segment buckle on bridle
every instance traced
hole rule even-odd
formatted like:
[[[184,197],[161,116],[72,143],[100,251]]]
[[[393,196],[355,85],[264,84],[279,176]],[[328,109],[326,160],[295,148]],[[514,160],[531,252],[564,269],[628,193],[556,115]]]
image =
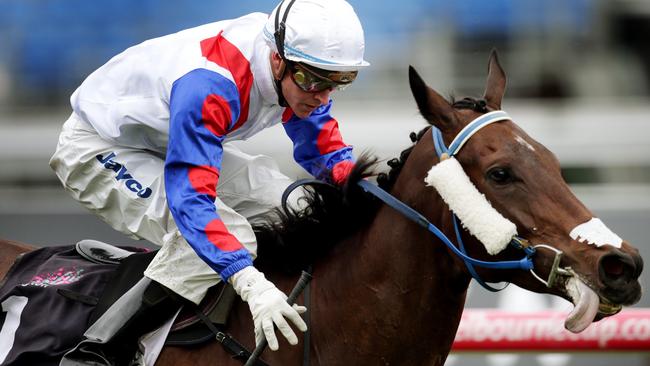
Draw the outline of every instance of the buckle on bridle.
[[[529,270],[534,277],[545,285],[549,288],[551,288],[559,276],[573,276],[573,272],[570,267],[564,268],[560,268],[560,264],[563,252],[551,246],[544,244],[538,244],[533,246],[534,249],[543,248],[555,252],[555,256],[547,279],[545,280],[536,273],[533,268]]]

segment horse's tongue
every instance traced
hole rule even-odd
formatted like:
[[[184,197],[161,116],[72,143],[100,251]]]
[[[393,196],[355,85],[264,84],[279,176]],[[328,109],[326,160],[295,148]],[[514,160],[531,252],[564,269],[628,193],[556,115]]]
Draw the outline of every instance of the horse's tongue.
[[[599,301],[598,295],[590,288],[581,281],[575,277],[569,279],[566,285],[567,291],[573,300],[574,308],[565,321],[565,328],[574,333],[578,333],[586,329],[593,321],[598,311]]]

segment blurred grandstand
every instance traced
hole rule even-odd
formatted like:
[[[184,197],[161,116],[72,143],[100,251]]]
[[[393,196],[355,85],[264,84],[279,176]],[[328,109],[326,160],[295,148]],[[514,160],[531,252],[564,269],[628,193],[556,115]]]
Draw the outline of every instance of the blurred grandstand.
[[[349,93],[358,98],[406,98],[409,94],[404,93],[406,64],[413,63],[426,69],[427,76],[441,88],[470,89],[482,83],[486,53],[493,47],[500,49],[512,80],[509,96],[531,98],[583,98],[597,96],[647,97],[650,65],[650,48],[644,37],[649,29],[650,4],[645,1],[563,0],[497,0],[485,1],[463,0],[419,0],[380,2],[368,0],[351,0],[365,27],[367,38],[367,56],[374,66]],[[240,1],[236,2],[187,0],[180,3],[168,0],[114,1],[99,4],[80,0],[2,0],[0,4],[0,90],[0,105],[5,110],[61,105],[83,78],[118,52],[141,41],[204,23],[238,16],[253,11],[270,12],[275,1]]]
[[[650,139],[645,126],[647,102],[650,95],[650,47],[644,36],[650,32],[650,2],[638,0],[487,0],[419,0],[380,2],[368,0],[351,0],[364,25],[367,41],[367,57],[374,67],[361,74],[354,86],[341,95],[336,107],[339,118],[353,114],[359,127],[365,121],[390,123],[396,119],[405,119],[418,129],[406,77],[407,65],[412,63],[430,84],[443,93],[476,94],[483,88],[486,58],[491,48],[498,48],[509,77],[506,107],[523,109],[519,123],[533,120],[533,136],[558,151],[569,179],[574,182],[632,179],[634,183],[650,181]],[[43,162],[53,149],[58,128],[69,112],[68,97],[87,75],[125,48],[151,38],[208,22],[235,17],[254,11],[270,12],[276,2],[257,0],[234,2],[188,0],[181,3],[167,0],[115,1],[99,4],[80,0],[1,0],[0,7],[0,121],[0,164],[10,168],[0,171],[0,182],[54,182]],[[629,111],[628,126],[639,130],[629,142],[610,137],[609,124],[621,120],[621,109]],[[631,151],[613,157],[594,146],[603,144],[617,149],[622,143]],[[570,131],[590,130],[588,142],[573,135],[554,133],[559,128]],[[405,142],[387,146],[386,156],[395,153]],[[609,158],[607,171],[593,164]],[[359,103],[373,113],[355,114]],[[352,143],[365,146],[367,140],[356,141]],[[24,152],[26,144],[35,147]]]

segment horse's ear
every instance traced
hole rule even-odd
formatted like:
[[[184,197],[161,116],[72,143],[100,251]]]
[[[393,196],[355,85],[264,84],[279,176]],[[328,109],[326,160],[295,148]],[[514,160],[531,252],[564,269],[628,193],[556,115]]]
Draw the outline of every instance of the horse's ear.
[[[489,106],[497,110],[501,109],[501,102],[505,92],[506,86],[506,75],[498,60],[498,56],[495,48],[491,52],[488,65],[488,73],[486,89],[484,94],[484,98]]]
[[[409,66],[409,77],[410,87],[421,114],[430,124],[434,125],[443,131],[450,129],[453,125],[454,117],[453,108],[446,99],[426,84],[414,68],[413,66]]]

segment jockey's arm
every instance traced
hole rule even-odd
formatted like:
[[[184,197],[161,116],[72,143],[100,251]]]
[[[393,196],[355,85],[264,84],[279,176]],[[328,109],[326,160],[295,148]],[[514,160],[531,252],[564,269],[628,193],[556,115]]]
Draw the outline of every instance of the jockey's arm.
[[[230,282],[238,294],[248,303],[254,320],[256,341],[258,345],[265,337],[272,351],[278,349],[278,342],[275,335],[273,324],[277,325],[290,344],[297,344],[298,340],[285,318],[290,319],[302,332],[308,329],[299,314],[307,309],[296,305],[292,307],[286,302],[286,296],[253,267],[251,256],[243,246],[227,229],[220,218],[214,204],[223,151],[222,142],[237,120],[240,106],[236,86],[229,80],[217,73],[197,68],[173,83],[170,101],[170,120],[168,149],[165,164],[165,186],[169,208],[180,231],[198,255],[226,281]]]
[[[351,146],[344,143],[336,120],[329,113],[332,103],[331,99],[329,103],[318,108],[307,118],[301,119],[293,114],[288,107],[283,116],[283,125],[287,134],[293,142],[293,154],[295,161],[316,178],[341,185],[345,182],[354,164],[354,158]]]
[[[239,112],[238,94],[235,85],[229,80],[217,73],[202,69],[196,69],[185,75],[173,84],[170,101],[170,114],[169,137],[165,166],[165,186],[169,208],[179,229],[183,236],[201,258],[225,280],[241,269],[252,265],[252,259],[249,253],[226,228],[218,214],[214,203],[221,164],[223,150],[222,143]]]

